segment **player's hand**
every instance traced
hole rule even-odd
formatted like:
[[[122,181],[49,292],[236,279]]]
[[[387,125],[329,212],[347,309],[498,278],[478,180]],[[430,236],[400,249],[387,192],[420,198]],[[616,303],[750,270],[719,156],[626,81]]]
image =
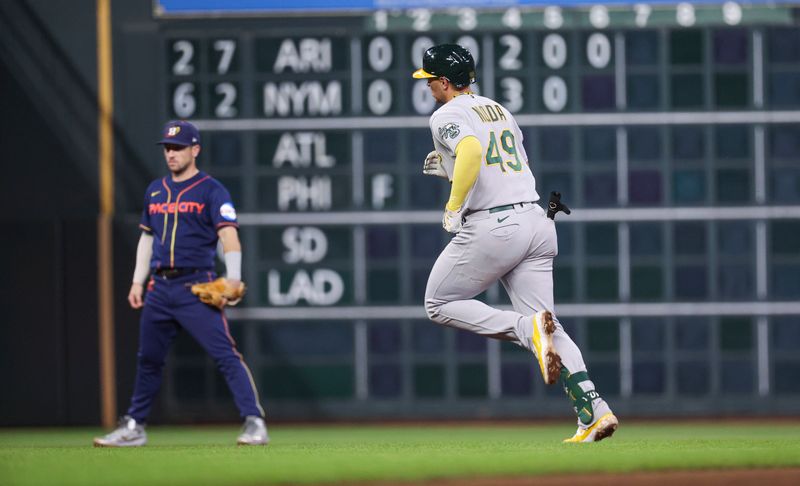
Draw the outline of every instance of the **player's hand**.
[[[434,176],[448,180],[448,176],[442,165],[442,158],[441,154],[435,151],[431,151],[425,158],[423,166],[423,174]]]
[[[143,307],[143,298],[142,300],[143,292],[143,284],[134,282],[131,286],[129,293],[128,298],[129,303],[133,309],[138,309]]]
[[[442,223],[443,227],[447,232],[456,234],[460,231],[462,224],[462,210],[454,211],[445,208]]]
[[[227,297],[223,296],[224,301],[226,305],[234,306],[238,304],[242,300],[242,296],[232,300]],[[242,282],[239,280],[230,279],[226,279],[229,286],[233,289],[237,289],[242,286]]]

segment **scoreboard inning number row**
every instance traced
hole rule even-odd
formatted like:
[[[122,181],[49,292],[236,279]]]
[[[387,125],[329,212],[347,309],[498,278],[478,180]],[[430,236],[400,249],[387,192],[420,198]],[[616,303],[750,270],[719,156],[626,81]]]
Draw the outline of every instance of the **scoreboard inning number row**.
[[[524,9],[514,7],[492,13],[485,13],[469,7],[447,9],[438,12],[423,8],[411,9],[403,13],[378,10],[371,17],[368,28],[378,32],[403,28],[420,32],[442,27],[456,28],[463,31],[469,31],[481,28],[501,28],[511,30],[530,28],[560,29],[566,27],[581,27],[599,29],[608,28],[611,24],[642,28],[668,23],[688,27],[710,22],[716,22],[731,26],[741,25],[746,11],[739,3],[729,1],[718,5],[694,5],[688,2],[682,2],[675,5],[652,5],[641,3],[611,7],[600,5],[565,10],[558,6],[549,6],[542,9]]]

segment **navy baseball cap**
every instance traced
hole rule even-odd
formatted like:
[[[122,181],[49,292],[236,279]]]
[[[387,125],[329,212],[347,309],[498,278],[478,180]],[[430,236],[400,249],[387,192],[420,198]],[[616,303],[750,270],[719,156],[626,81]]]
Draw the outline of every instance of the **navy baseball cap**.
[[[162,139],[156,144],[170,144],[187,146],[200,144],[200,137],[199,130],[191,122],[180,120],[174,120],[166,123],[162,133]]]

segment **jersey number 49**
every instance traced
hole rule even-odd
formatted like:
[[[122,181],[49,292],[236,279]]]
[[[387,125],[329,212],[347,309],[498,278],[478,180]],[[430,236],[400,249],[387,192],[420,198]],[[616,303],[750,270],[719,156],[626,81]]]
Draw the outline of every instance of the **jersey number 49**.
[[[515,138],[511,131],[506,129],[501,134],[499,138],[499,145],[495,132],[491,130],[488,147],[485,157],[486,162],[488,166],[497,165],[504,172],[506,172],[506,166],[510,169],[517,172],[522,171],[522,165],[517,152]],[[501,148],[506,156],[513,156],[513,160],[504,160],[504,155],[500,153]]]

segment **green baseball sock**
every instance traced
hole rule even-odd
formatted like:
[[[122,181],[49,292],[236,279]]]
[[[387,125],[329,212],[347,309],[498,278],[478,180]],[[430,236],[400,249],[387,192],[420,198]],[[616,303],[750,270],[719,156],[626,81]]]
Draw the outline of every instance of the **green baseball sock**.
[[[581,423],[588,425],[593,421],[594,413],[592,402],[601,396],[594,390],[594,385],[589,378],[588,373],[583,371],[572,374],[562,365],[560,376],[565,392],[572,402],[575,412]]]

